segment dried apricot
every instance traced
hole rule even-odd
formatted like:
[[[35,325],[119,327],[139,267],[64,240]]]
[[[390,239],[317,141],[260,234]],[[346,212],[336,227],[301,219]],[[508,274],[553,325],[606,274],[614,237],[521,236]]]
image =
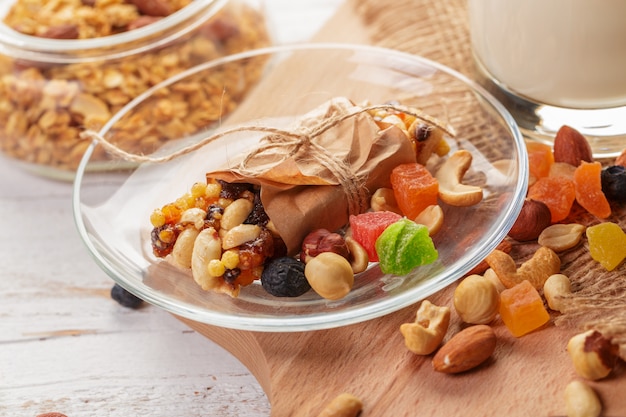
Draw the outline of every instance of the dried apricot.
[[[500,295],[500,315],[502,320],[512,334],[516,337],[522,336],[542,326],[549,321],[550,317],[543,303],[541,296],[529,281],[525,280],[520,283],[508,289],[503,290]]]
[[[586,233],[588,240],[590,253],[593,259],[598,262],[609,271],[616,269],[626,257],[626,235],[619,225],[611,222],[605,222],[587,228]]]
[[[545,177],[549,175],[550,169],[554,162],[554,158],[551,146],[543,143],[527,141],[526,143],[526,147],[528,155],[530,175],[537,179]]]
[[[546,177],[538,179],[533,185],[529,187],[527,198],[542,202],[550,208],[551,216],[551,222],[556,223],[566,218],[569,214],[576,197],[574,182],[566,177],[560,176],[555,177]]]
[[[590,213],[599,218],[603,219],[611,216],[611,207],[602,189],[601,175],[602,167],[599,162],[588,162],[582,161],[575,171],[573,180],[575,188],[576,201]]]
[[[423,165],[416,163],[408,163],[399,165],[393,169],[390,178],[391,183],[395,198],[402,213],[408,218],[413,219],[422,211],[427,207],[438,203],[438,182],[427,169]]]

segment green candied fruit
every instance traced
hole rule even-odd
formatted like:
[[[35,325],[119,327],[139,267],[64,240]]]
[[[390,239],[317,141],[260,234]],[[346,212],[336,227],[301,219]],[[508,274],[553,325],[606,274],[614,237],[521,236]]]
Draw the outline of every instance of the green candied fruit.
[[[385,229],[375,242],[375,246],[379,259],[379,264],[383,273],[399,275],[405,275],[417,266],[429,264],[435,261],[438,257],[438,253],[431,238],[430,238],[427,227],[416,223],[408,219],[404,218],[392,224]]]

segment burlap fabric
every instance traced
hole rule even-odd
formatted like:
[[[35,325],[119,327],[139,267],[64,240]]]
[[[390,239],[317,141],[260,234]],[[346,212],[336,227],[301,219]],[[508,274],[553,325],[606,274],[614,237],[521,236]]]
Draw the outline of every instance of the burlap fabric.
[[[470,44],[466,0],[363,0],[355,3],[357,12],[370,30],[370,36],[374,44],[420,55],[448,66],[471,78],[476,78]],[[565,299],[566,307],[562,314],[555,317],[556,325],[585,329],[596,328],[620,346],[620,356],[626,360],[626,267],[624,263],[609,273],[590,257],[588,242],[584,239],[576,248],[560,254],[563,273],[569,276],[572,282],[572,295]],[[577,222],[588,226],[604,221],[613,221],[626,230],[626,209],[624,205],[612,204],[613,214],[609,219],[600,220],[576,206],[566,222]],[[512,254],[519,264],[529,258],[538,247],[536,243],[522,244],[512,241],[514,246]],[[608,165],[612,161],[601,161]],[[454,119],[449,120],[454,126]]]

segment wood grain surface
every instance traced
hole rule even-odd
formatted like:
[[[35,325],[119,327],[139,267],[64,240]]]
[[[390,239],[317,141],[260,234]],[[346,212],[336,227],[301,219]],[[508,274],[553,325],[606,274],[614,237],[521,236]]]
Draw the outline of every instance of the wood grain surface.
[[[471,372],[457,375],[448,375],[435,372],[431,364],[432,356],[417,356],[407,350],[399,330],[400,324],[414,321],[417,305],[377,319],[337,329],[300,333],[259,333],[225,329],[181,319],[185,323],[234,354],[257,378],[268,396],[273,417],[317,415],[330,400],[341,393],[348,392],[360,397],[364,403],[363,416],[509,416],[560,416],[565,414],[564,388],[569,382],[578,378],[566,350],[567,340],[581,330],[574,327],[555,327],[554,320],[559,313],[553,314],[550,323],[537,331],[519,338],[514,338],[498,318],[493,324],[498,340],[496,351],[487,362]],[[368,43],[370,34],[354,13],[356,3],[348,0],[317,36],[317,40],[338,39]],[[603,416],[626,416],[626,369],[621,361],[609,378],[589,384],[600,394],[604,407]],[[434,304],[451,306],[455,284],[429,298]],[[451,307],[453,314],[447,339],[465,326]],[[518,248],[520,255],[524,256],[524,248]]]

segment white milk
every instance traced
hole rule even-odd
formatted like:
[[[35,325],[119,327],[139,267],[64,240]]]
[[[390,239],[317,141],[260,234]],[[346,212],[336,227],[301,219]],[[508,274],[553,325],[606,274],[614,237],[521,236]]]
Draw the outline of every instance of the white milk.
[[[604,108],[626,105],[626,0],[468,0],[473,49],[477,59],[491,76],[509,91],[541,103],[572,108]]]

